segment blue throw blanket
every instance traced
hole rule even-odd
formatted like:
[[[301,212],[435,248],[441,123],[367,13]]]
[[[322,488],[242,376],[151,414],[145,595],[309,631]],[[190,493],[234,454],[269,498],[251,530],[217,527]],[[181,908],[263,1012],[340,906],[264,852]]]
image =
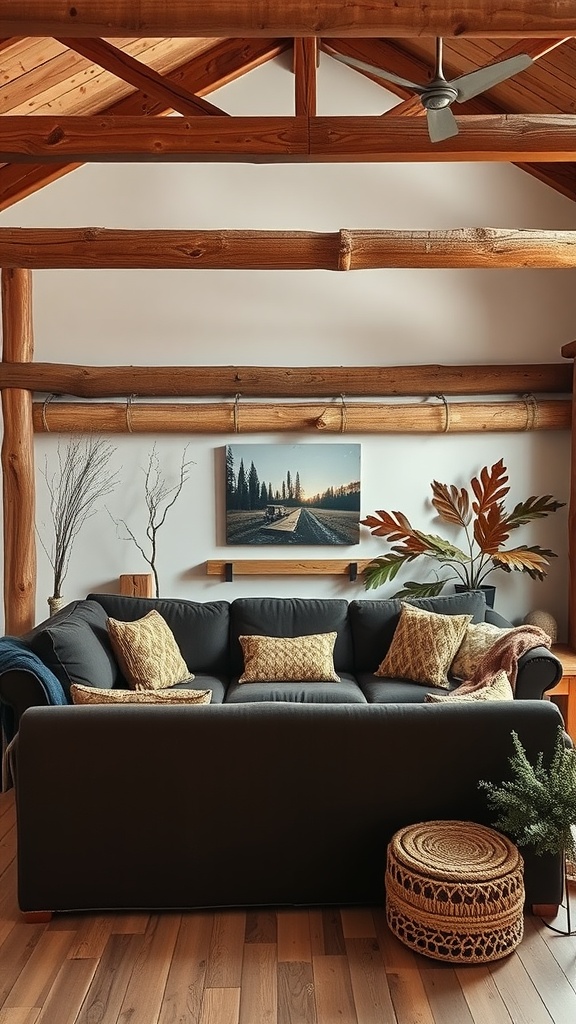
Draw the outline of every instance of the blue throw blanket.
[[[55,705],[64,705],[69,703],[58,679],[46,666],[37,655],[32,652],[25,642],[15,637],[6,636],[0,638],[0,674],[12,670],[25,670],[34,674],[41,684],[45,692],[48,704]],[[11,741],[15,733],[14,715],[12,709],[3,702],[0,706],[1,722],[6,744]]]

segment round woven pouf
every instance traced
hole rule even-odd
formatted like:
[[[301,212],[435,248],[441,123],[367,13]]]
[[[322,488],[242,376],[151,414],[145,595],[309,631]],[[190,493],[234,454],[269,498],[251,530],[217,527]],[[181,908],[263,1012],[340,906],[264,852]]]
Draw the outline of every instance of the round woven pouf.
[[[457,963],[485,963],[504,957],[513,951],[522,939],[524,894],[522,857],[514,844],[499,832],[473,822],[453,821],[431,821],[408,826],[396,832],[388,846],[386,873],[386,911],[389,928],[406,946],[431,958]]]

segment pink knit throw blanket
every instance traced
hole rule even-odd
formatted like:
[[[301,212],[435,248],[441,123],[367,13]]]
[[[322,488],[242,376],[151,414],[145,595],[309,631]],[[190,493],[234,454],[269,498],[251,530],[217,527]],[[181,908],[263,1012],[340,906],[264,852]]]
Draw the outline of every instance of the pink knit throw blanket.
[[[551,647],[551,640],[548,634],[538,627],[526,624],[513,629],[499,637],[481,660],[471,679],[464,681],[459,687],[452,691],[452,695],[468,694],[489,686],[499,672],[505,671],[514,692],[518,669],[518,662],[521,656],[529,650],[537,646]]]

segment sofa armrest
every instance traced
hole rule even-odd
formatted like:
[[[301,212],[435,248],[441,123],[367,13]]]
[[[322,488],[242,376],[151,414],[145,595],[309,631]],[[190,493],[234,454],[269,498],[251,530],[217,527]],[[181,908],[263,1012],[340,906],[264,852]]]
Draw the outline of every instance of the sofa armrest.
[[[498,626],[501,628],[512,628],[514,624],[493,609],[487,607],[485,613],[485,622]]]
[[[46,691],[40,679],[33,672],[21,669],[4,671],[0,676],[0,701],[2,705],[2,719],[8,743],[18,729],[21,716],[28,708],[38,706],[47,706],[49,702]]]
[[[543,646],[538,646],[526,652],[519,660],[515,695],[516,699],[542,699],[545,692],[553,688],[560,681],[563,671],[561,662],[549,649]]]
[[[560,661],[547,647],[537,646],[528,651],[519,659],[515,695],[516,699],[542,699],[545,692],[557,685],[562,676],[562,666]],[[513,624],[493,609],[486,609],[485,621],[503,628],[511,628]]]

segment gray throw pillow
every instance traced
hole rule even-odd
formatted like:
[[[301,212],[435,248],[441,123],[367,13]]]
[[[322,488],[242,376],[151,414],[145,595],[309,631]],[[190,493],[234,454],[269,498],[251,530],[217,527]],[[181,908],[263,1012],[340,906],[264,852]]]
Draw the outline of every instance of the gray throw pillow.
[[[26,638],[31,649],[58,678],[66,695],[70,700],[70,685],[75,682],[95,687],[112,688],[122,682],[122,676],[110,642],[107,627],[107,615],[103,607],[96,601],[85,600],[74,603],[59,613],[54,622],[47,620],[41,627]]]

